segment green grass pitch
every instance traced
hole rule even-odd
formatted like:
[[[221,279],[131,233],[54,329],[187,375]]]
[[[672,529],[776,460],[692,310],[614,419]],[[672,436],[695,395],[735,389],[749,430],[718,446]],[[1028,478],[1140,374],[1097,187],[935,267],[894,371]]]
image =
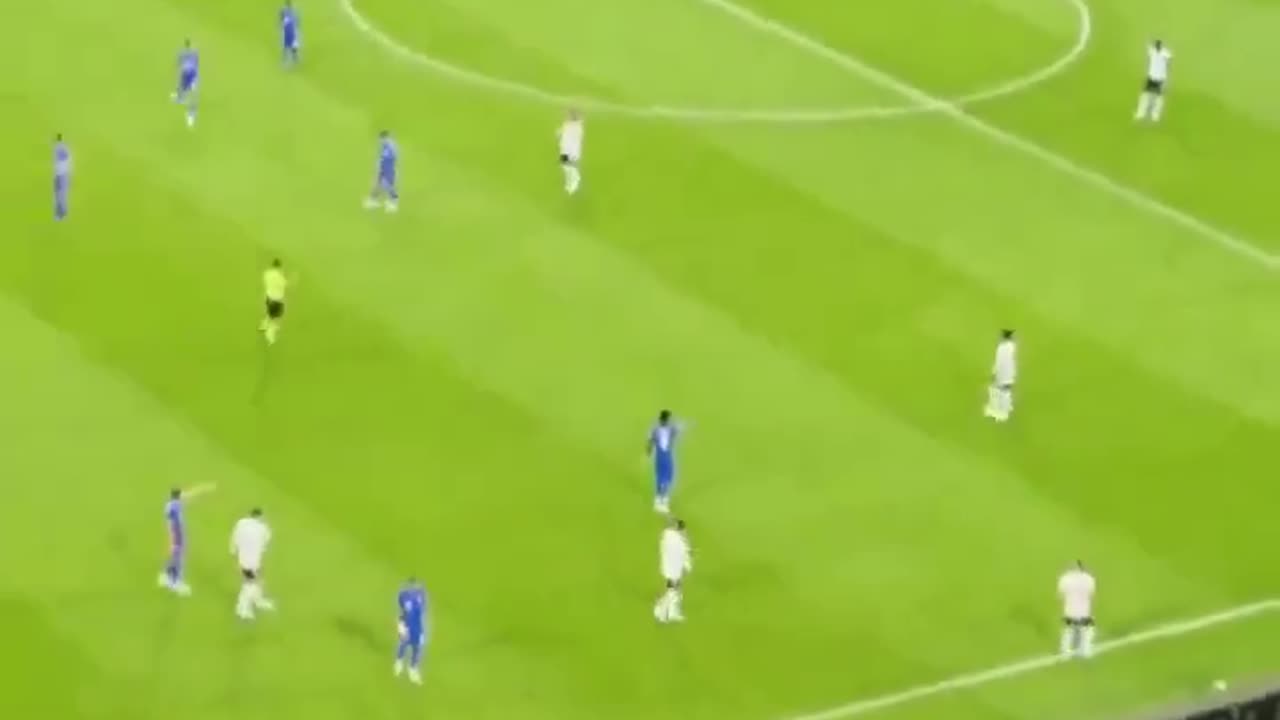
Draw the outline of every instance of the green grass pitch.
[[[1280,102],[1274,88],[1280,4],[1258,0],[1091,0],[1087,48],[1040,78],[1080,40],[1079,5],[1067,0],[455,0],[354,0],[354,9],[384,36],[361,29],[339,0],[302,0],[303,65],[282,69],[272,0],[45,0],[1,9],[0,350],[0,637],[5,645],[0,717],[112,719],[784,720],[1052,652],[1057,642],[1056,574],[1080,556],[1098,575],[1100,641],[1280,595],[1275,566],[1280,397],[1280,215],[1273,174],[1280,161]],[[1215,680],[1252,681],[1279,670],[1280,613],[1265,613],[1074,663],[891,704],[858,718],[1086,720],[1205,698]],[[683,446],[676,500],[697,554],[682,627],[655,625],[658,530],[642,439],[658,408],[668,406],[695,423]],[[232,522],[252,504],[264,505],[275,531],[266,582],[281,611],[247,627],[232,616],[237,577],[226,543]],[[433,592],[435,631],[423,689],[391,678],[395,589],[412,572]],[[176,599],[153,585],[165,552],[161,506],[169,486],[218,485],[190,506],[192,598]],[[979,413],[999,327],[1020,330],[1022,375],[1014,422],[996,427]],[[588,97],[583,193],[563,195],[553,133],[563,114],[552,95]],[[266,352],[258,335],[261,269],[276,254],[300,275],[280,344]],[[1175,51],[1169,106],[1160,126],[1132,123],[1149,38],[1158,33]],[[401,213],[363,211],[380,128],[395,132],[403,152]],[[201,116],[193,132],[167,98],[184,36],[203,51]],[[72,144],[76,166],[70,221],[51,221],[50,139],[58,131]],[[920,94],[951,100],[1022,79],[1013,91],[979,104],[919,111]],[[770,118],[649,117],[657,106],[697,113],[766,111]],[[786,121],[799,111],[853,116],[827,122]]]

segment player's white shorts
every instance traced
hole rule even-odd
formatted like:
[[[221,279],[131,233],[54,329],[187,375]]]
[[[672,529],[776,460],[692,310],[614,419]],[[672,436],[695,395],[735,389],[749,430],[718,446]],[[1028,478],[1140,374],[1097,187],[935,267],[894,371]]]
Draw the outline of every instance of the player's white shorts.
[[[254,579],[260,574],[260,570],[262,558],[262,553],[258,552],[240,552],[238,555],[238,562],[243,575],[248,579]]]

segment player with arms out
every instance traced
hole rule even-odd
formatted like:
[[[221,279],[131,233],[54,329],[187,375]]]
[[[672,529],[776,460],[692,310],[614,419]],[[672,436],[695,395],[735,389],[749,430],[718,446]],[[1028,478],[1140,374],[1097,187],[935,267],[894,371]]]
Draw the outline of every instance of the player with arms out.
[[[421,684],[422,678],[420,669],[422,656],[427,639],[427,618],[428,600],[426,591],[422,584],[413,578],[409,578],[398,594],[397,601],[399,612],[397,628],[399,636],[393,673],[398,677],[407,670],[409,680],[415,684]]]
[[[178,59],[178,82],[176,91],[172,95],[173,100],[186,108],[186,119],[188,127],[194,127],[196,120],[196,95],[199,77],[199,54],[188,38],[184,43]]]
[[[190,595],[191,589],[183,579],[183,564],[186,541],[185,523],[182,491],[176,488],[170,491],[169,500],[165,503],[164,512],[169,539],[169,552],[168,559],[158,581],[160,586],[180,596]]]
[[[988,401],[984,411],[985,416],[1001,423],[1006,422],[1010,417],[1013,410],[1013,389],[1017,374],[1017,348],[1013,330],[1001,330],[1001,338],[996,348],[988,394]]]
[[[578,111],[572,109],[567,112],[567,117],[558,130],[557,134],[559,142],[559,159],[565,178],[565,192],[571,195],[575,194],[579,189],[582,181],[580,166],[585,131],[582,117]]]
[[[1064,608],[1063,612],[1064,626],[1061,639],[1060,650],[1063,656],[1087,658],[1092,657],[1095,632],[1095,626],[1092,608],[1096,587],[1096,580],[1085,568],[1082,562],[1077,561],[1075,565],[1063,574],[1058,581],[1058,592],[1062,599]]]
[[[300,59],[300,21],[299,16],[291,0],[285,0],[284,4],[279,13],[279,19],[282,41],[283,62],[286,67],[296,66]]]
[[[399,196],[397,182],[399,151],[396,143],[389,132],[384,130],[379,133],[379,153],[375,183],[364,203],[365,209],[376,209],[381,206],[386,212],[393,213],[397,211]]]
[[[1143,90],[1140,96],[1134,119],[1138,121],[1149,120],[1156,123],[1161,120],[1164,104],[1164,94],[1169,75],[1172,53],[1161,40],[1157,39],[1147,48],[1148,56],[1147,74]]]
[[[684,620],[682,612],[682,580],[692,569],[691,549],[686,535],[683,520],[672,519],[662,533],[660,541],[660,570],[665,583],[664,591],[654,607],[654,616],[661,623],[680,622]]]
[[[263,283],[265,299],[265,315],[259,327],[268,345],[273,345],[278,337],[285,312],[285,298],[289,282],[283,271],[281,259],[276,258],[263,273]]]
[[[664,514],[670,513],[670,499],[675,477],[675,447],[679,432],[679,426],[673,419],[671,411],[665,409],[660,411],[657,422],[650,432],[646,448],[647,452],[652,459],[655,479],[655,493],[654,510]]]
[[[231,554],[237,558],[242,577],[242,585],[236,603],[236,615],[243,620],[254,620],[256,610],[274,610],[274,603],[265,596],[261,583],[261,569],[263,557],[271,537],[270,528],[263,519],[262,509],[254,508],[249,515],[239,520],[234,526],[231,541]]]
[[[59,132],[55,137],[53,157],[54,173],[54,214],[55,220],[62,220],[67,217],[69,210],[69,188],[72,162],[70,149]]]

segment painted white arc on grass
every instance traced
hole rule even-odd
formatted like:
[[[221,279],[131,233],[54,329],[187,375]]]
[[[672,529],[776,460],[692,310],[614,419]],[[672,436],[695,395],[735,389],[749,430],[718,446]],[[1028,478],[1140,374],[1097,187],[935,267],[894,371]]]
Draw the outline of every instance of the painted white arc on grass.
[[[1222,230],[1188,213],[1157,200],[1025,138],[996,126],[967,112],[963,107],[945,99],[936,97],[910,83],[790,27],[729,0],[696,0],[706,5],[716,8],[748,25],[786,41],[858,76],[950,118],[1001,145],[1017,150],[1152,214],[1162,217],[1270,270],[1280,269],[1280,257],[1253,243]]]
[[[882,696],[852,702],[809,714],[792,716],[786,720],[845,720],[930,697],[976,687],[1045,669],[1072,661],[1061,655],[1047,655],[1007,664]],[[1166,624],[1101,643],[1095,647],[1095,656],[1164,639],[1190,634],[1217,626],[1246,619],[1280,609],[1280,599],[1270,599],[1186,620]]]
[[[353,0],[338,0],[340,7],[358,30],[397,56],[441,76],[469,86],[534,102],[562,107],[573,106],[594,114],[608,114],[645,119],[713,123],[807,124],[894,118],[942,111],[944,106],[965,106],[994,100],[1030,90],[1060,74],[1077,61],[1087,49],[1092,37],[1092,16],[1086,0],[1064,0],[1077,14],[1078,30],[1073,44],[1064,55],[1044,67],[994,86],[949,99],[930,99],[927,103],[911,97],[909,104],[890,106],[869,106],[834,108],[707,108],[679,107],[661,104],[637,105],[554,92],[532,85],[483,73],[408,47],[380,29],[357,10]]]

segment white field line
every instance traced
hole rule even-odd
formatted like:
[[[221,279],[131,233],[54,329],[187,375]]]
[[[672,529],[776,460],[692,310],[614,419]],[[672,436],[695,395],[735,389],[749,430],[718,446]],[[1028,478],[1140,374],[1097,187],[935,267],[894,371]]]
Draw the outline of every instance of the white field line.
[[[877,697],[852,702],[813,713],[790,716],[787,720],[841,720],[852,718],[934,696],[972,688],[1038,671],[1073,661],[1056,654],[1032,658]],[[1095,656],[1160,640],[1194,633],[1217,626],[1250,618],[1261,614],[1280,610],[1280,599],[1269,599],[1194,618],[1156,626],[1149,629],[1100,643],[1095,648]]]
[[[894,118],[942,111],[940,107],[916,102],[901,105],[824,108],[708,108],[680,107],[660,104],[636,105],[583,96],[558,93],[515,80],[497,77],[462,66],[406,46],[379,28],[359,12],[352,0],[338,0],[338,5],[356,29],[389,52],[428,71],[461,84],[528,101],[562,107],[573,106],[590,113],[615,115],[643,119],[711,123],[811,124]],[[1078,20],[1078,32],[1074,43],[1063,56],[1042,68],[999,84],[946,101],[950,105],[965,106],[994,100],[1030,90],[1062,73],[1082,56],[1091,41],[1093,17],[1085,0],[1064,0],[1075,9]]]
[[[730,0],[696,0],[706,5],[718,9],[759,30],[773,35],[826,60],[862,78],[898,94],[919,106],[946,116],[1001,145],[1020,151],[1152,214],[1162,217],[1270,270],[1280,269],[1280,257],[1248,241],[1213,226],[1181,210],[1172,207],[1031,141],[995,126],[969,113],[952,101],[936,97],[909,83],[779,22],[761,15]]]

